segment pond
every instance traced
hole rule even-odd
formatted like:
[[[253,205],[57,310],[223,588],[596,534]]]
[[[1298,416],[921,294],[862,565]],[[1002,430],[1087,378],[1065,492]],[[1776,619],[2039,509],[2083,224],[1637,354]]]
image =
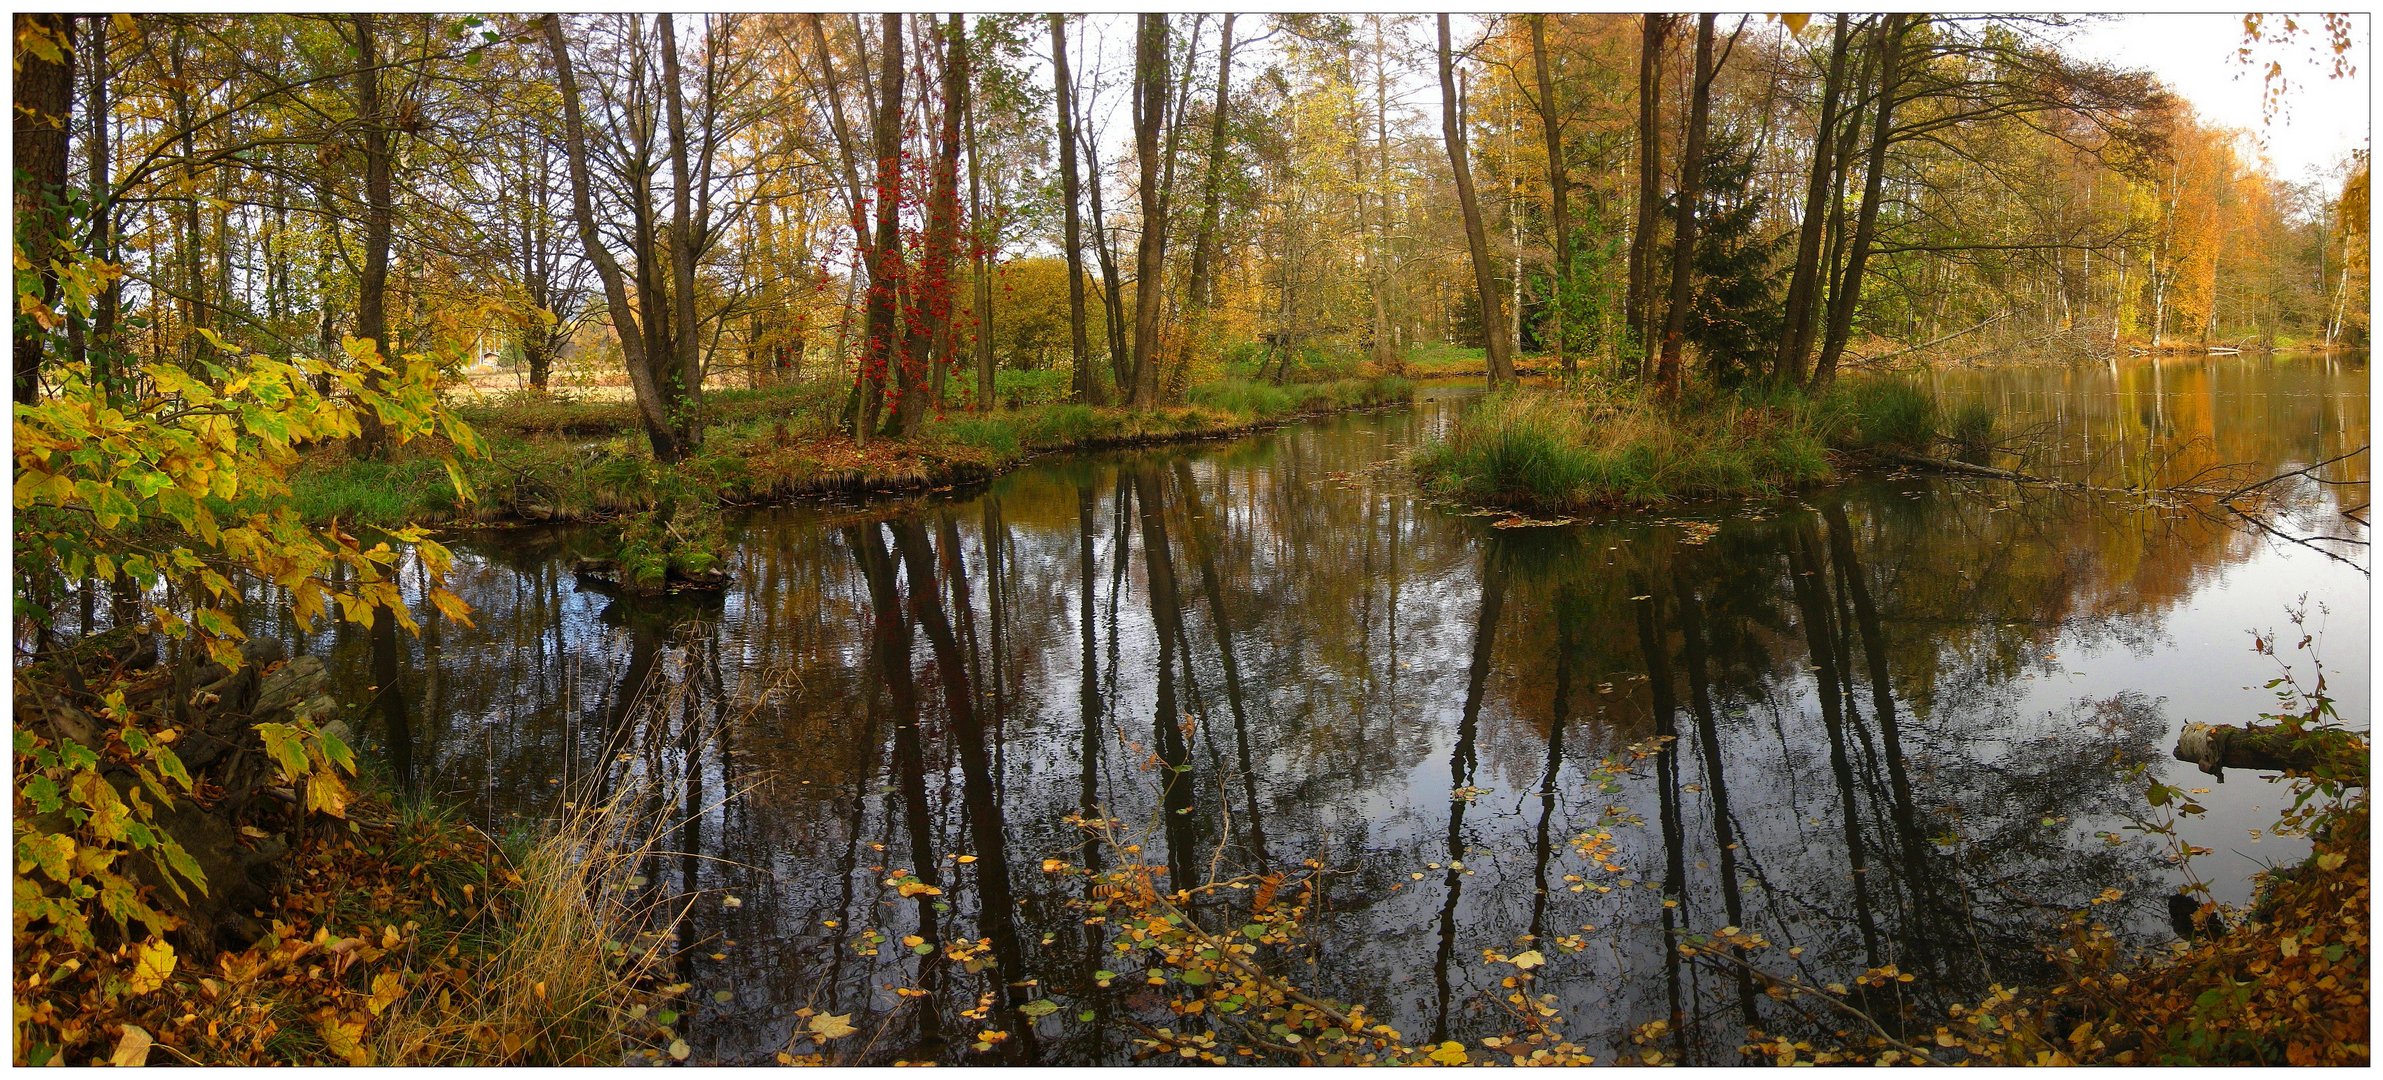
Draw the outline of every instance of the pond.
[[[2182,876],[2132,824],[2150,776],[2211,790],[2188,833],[2221,900],[2244,901],[2251,870],[2296,858],[2305,845],[2266,833],[2288,792],[2242,773],[2220,786],[2167,754],[2184,722],[2246,723],[2271,706],[2276,660],[2253,651],[2252,631],[2286,631],[2283,659],[2311,675],[2286,614],[2303,594],[2346,720],[2366,726],[2368,592],[2363,545],[2295,542],[2204,506],[1927,475],[1870,474],[1800,496],[1518,528],[1419,498],[1400,456],[1448,426],[1474,391],[1438,387],[1409,408],[1319,419],[1233,442],[1044,460],[983,486],[890,502],[762,508],[732,518],[734,587],[713,602],[630,605],[575,587],[569,564],[590,538],[569,530],[487,534],[458,543],[453,587],[473,606],[476,627],[435,626],[376,669],[364,633],[316,634],[355,702],[389,682],[401,699],[365,740],[405,785],[498,833],[631,786],[677,808],[650,887],[700,891],[685,925],[686,1034],[699,1061],[767,1062],[810,1009],[852,1016],[871,1061],[1122,1063],[1158,997],[1084,920],[1082,879],[1045,873],[1044,859],[1094,859],[1071,815],[1115,819],[1179,885],[1321,867],[1303,949],[1279,959],[1312,989],[1371,1008],[1412,1038],[1475,1040],[1513,1028],[1488,950],[1540,948],[1567,1032],[1607,1061],[1633,1053],[1633,1028],[1678,1014],[1662,1044],[1685,1060],[1732,1064],[1746,1026],[1809,1031],[1814,1020],[1729,972],[1680,958],[1678,936],[1738,926],[1774,942],[1763,964],[1819,985],[1889,962],[1918,977],[1901,991],[1948,1003],[2033,976],[2063,916],[2119,889],[2100,916],[2138,946],[2172,937],[2164,903]],[[2035,466],[2119,485],[2180,479],[2225,462],[2265,476],[2367,443],[2367,371],[2362,359],[2193,357],[2105,366],[1947,371],[1932,377],[1947,401],[1984,400],[2050,450]],[[2365,488],[2288,482],[2277,531],[2364,538]],[[992,966],[937,968],[923,984],[907,937],[988,943]],[[905,869],[942,893],[904,898],[885,882]],[[1034,997],[1062,1006],[1037,1020],[1011,1011]],[[1114,992],[1091,987],[1091,971],[1125,967]],[[1013,1033],[987,1053],[970,1046],[985,1027]],[[2325,473],[2365,479],[2363,455]]]

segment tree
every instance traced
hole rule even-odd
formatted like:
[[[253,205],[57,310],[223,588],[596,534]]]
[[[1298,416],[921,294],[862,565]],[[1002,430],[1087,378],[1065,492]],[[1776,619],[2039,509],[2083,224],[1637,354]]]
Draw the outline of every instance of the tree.
[[[1551,313],[1551,333],[1560,365],[1567,379],[1576,374],[1574,357],[1569,350],[1564,315],[1565,300],[1573,284],[1570,216],[1567,206],[1567,181],[1560,114],[1547,50],[1544,13],[1534,13],[1530,19],[1534,64],[1538,91],[1539,119],[1546,145],[1555,285]]]
[[[16,247],[35,272],[20,279],[17,291],[36,295],[36,304],[18,303],[13,337],[14,401],[29,405],[39,398],[46,334],[33,311],[45,311],[58,297],[58,276],[51,264],[64,254],[60,247],[66,238],[68,138],[74,71],[70,18],[64,14],[14,14],[13,147],[19,177],[15,186]]]
[[[1154,405],[1158,399],[1160,383],[1160,325],[1168,213],[1167,196],[1161,181],[1160,137],[1168,125],[1169,53],[1167,15],[1148,12],[1140,16],[1135,52],[1134,125],[1141,180],[1141,230],[1137,247],[1135,329],[1131,386],[1124,394],[1127,405]]]
[[[1828,196],[1836,162],[1830,151],[1835,144],[1850,36],[1850,16],[1836,17],[1826,76],[1822,84],[1820,115],[1813,142],[1801,223],[1797,233],[1797,250],[1786,301],[1784,328],[1772,370],[1773,381],[1786,385],[1800,385],[1805,379],[1804,364],[1809,352],[1819,289],[1818,275]]]
[[[1656,371],[1656,384],[1663,397],[1676,397],[1680,389],[1680,362],[1689,302],[1695,248],[1696,208],[1709,119],[1710,90],[1715,71],[1714,44],[1715,14],[1699,15],[1689,117],[1683,139],[1681,174],[1675,201],[1672,272],[1662,344]]]
[[[1202,208],[1194,238],[1188,286],[1189,301],[1196,309],[1207,310],[1214,302],[1212,270],[1213,250],[1221,207],[1223,171],[1227,164],[1225,158],[1229,92],[1231,83],[1235,14],[1227,12],[1222,21],[1217,81],[1202,188]]]
[[[708,173],[715,141],[708,137],[700,152],[691,146],[679,96],[682,86],[671,19],[661,16],[656,32],[663,42],[660,78],[668,119],[666,143],[657,147],[651,92],[650,48],[642,18],[629,19],[624,50],[628,55],[627,93],[617,99],[608,122],[613,159],[627,190],[636,288],[605,240],[596,215],[590,149],[579,85],[560,17],[549,14],[542,20],[563,106],[566,155],[581,246],[605,287],[607,318],[617,332],[641,419],[657,460],[673,464],[697,449],[700,438],[700,332],[694,316],[694,274],[709,227],[709,197],[697,193],[689,156],[700,153],[701,169]],[[650,178],[657,153],[669,160],[674,189],[666,233],[651,199]]]
[[[1645,14],[1642,18],[1638,73],[1638,104],[1636,220],[1629,254],[1626,322],[1628,343],[1643,362],[1654,340],[1650,332],[1653,275],[1660,202],[1660,112],[1661,62],[1664,41],[1672,15]]]
[[[902,22],[899,13],[881,15],[880,52],[882,65],[876,90],[876,112],[872,126],[876,164],[876,231],[871,249],[870,284],[864,320],[864,351],[856,382],[860,395],[857,409],[848,408],[855,441],[864,442],[877,423],[888,368],[899,362],[897,303],[907,270],[900,240],[900,212],[902,201],[901,135],[903,104]]]
[[[375,15],[359,13],[351,16],[358,63],[354,76],[355,106],[364,157],[364,259],[360,276],[355,337],[371,344],[376,353],[389,353],[386,293],[393,225],[393,211],[391,134],[382,99],[383,67]],[[358,449],[368,457],[385,454],[387,439],[376,415],[362,414]],[[382,361],[366,356],[366,382],[377,389],[384,374]]]
[[[1780,248],[1793,237],[1787,234],[1765,235],[1762,225],[1770,196],[1755,183],[1752,150],[1727,135],[1708,137],[1704,162],[1699,171],[1701,205],[1697,212],[1697,243],[1693,268],[1695,285],[1683,334],[1705,359],[1710,378],[1718,385],[1734,386],[1748,378],[1762,378],[1782,336],[1783,317],[1775,286],[1775,266]]]
[[[1474,186],[1453,63],[1448,16],[1438,16],[1438,67],[1442,93],[1442,131],[1454,178],[1482,314],[1489,384],[1494,388],[1515,381],[1508,327],[1494,278],[1494,270]]]
[[[1902,92],[1900,59],[1907,22],[1903,13],[1889,13],[1877,30],[1880,68],[1877,101],[1873,112],[1874,127],[1866,164],[1865,187],[1841,284],[1832,294],[1826,336],[1812,375],[1812,386],[1822,387],[1832,380],[1848,338],[1866,264],[1876,232],[1884,175],[1886,150],[1892,134],[1898,95]]]
[[[1051,35],[1059,151],[1063,181],[1064,249],[1067,264],[1071,358],[1073,366],[1073,395],[1079,403],[1102,405],[1104,396],[1089,353],[1080,214],[1081,186],[1077,164],[1072,79],[1066,51],[1066,16],[1053,12],[1048,16]]]

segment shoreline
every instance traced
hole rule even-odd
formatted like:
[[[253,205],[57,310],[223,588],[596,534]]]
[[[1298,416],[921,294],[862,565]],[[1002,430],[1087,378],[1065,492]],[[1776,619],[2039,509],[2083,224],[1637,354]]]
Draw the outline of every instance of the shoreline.
[[[841,435],[790,436],[783,422],[740,441],[718,431],[700,456],[681,463],[714,474],[697,481],[706,500],[722,508],[762,507],[814,499],[898,497],[991,481],[1030,463],[1058,455],[1232,440],[1323,417],[1404,406],[1413,402],[1413,382],[1396,376],[1262,388],[1278,398],[1297,393],[1306,399],[1287,410],[1190,402],[1143,411],[1061,404],[951,415],[934,420],[926,439],[874,440],[862,447]],[[503,436],[546,457],[522,467],[494,458],[457,460],[481,495],[468,507],[453,504],[451,487],[437,503],[418,499],[393,516],[405,522],[443,530],[476,531],[601,522],[642,511],[653,496],[642,476],[617,477],[618,484],[589,475],[602,468],[648,470],[653,464],[640,446],[634,460],[611,454],[590,458],[592,438],[562,434],[573,429],[565,421],[543,437],[515,430]],[[387,487],[387,474],[411,469],[420,481],[446,485],[441,465],[429,455],[378,463],[343,459],[293,478],[313,520],[340,518],[374,526],[383,523],[355,498]],[[635,429],[613,425],[611,439],[637,438]],[[524,481],[549,489],[535,494],[521,493]],[[583,487],[567,494],[559,489],[568,483]],[[1034,424],[1064,429],[1043,433]]]

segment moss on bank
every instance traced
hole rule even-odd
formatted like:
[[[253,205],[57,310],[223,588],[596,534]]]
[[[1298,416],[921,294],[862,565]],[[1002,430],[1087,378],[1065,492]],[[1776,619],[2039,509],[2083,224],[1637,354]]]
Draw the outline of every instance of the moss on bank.
[[[1827,481],[1837,472],[1831,453],[1923,448],[1938,438],[1941,420],[1936,402],[1914,383],[1890,378],[1847,378],[1818,395],[1773,391],[1707,392],[1670,407],[1659,403],[1640,387],[1591,382],[1574,389],[1524,388],[1494,395],[1460,417],[1449,436],[1420,450],[1414,463],[1428,490],[1475,504],[1544,511],[1647,505],[1682,499],[1772,495]],[[1963,416],[1964,432],[1991,431],[1991,418]]]
[[[477,500],[461,506],[435,447],[406,447],[381,462],[354,458],[335,448],[323,448],[292,476],[293,500],[307,520],[338,520],[369,525],[482,524],[601,519],[652,507],[665,494],[697,493],[722,503],[757,503],[808,494],[910,490],[987,479],[1044,452],[1169,442],[1235,435],[1299,416],[1410,401],[1413,384],[1395,376],[1281,385],[1233,380],[1190,387],[1184,404],[1150,409],[1099,408],[1063,403],[931,417],[914,439],[872,439],[863,447],[835,428],[841,396],[825,383],[708,394],[705,439],[700,454],[667,470],[655,466],[631,404],[523,397],[465,408],[464,415],[491,445],[490,457],[461,462]]]

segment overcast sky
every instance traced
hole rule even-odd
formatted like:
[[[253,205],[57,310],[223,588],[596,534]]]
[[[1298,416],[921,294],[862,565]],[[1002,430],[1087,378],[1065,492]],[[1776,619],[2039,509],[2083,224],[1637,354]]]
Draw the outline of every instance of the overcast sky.
[[[2186,98],[2206,120],[2243,129],[2260,139],[2279,179],[2307,181],[2312,171],[2327,178],[2351,151],[2370,144],[2371,16],[2352,15],[2357,31],[2353,60],[2357,73],[2341,80],[2329,78],[2331,60],[2312,57],[2309,46],[2326,42],[2319,15],[2302,15],[2301,41],[2288,48],[2257,46],[2257,67],[2238,62],[2237,51],[2245,42],[2239,14],[2130,14],[2088,23],[2070,42],[2075,55],[2105,59],[2119,65],[2150,70]],[[2263,65],[2270,59],[2283,62],[2290,85],[2283,114],[2262,122]],[[2270,16],[2268,25],[2280,28],[2281,16]]]

